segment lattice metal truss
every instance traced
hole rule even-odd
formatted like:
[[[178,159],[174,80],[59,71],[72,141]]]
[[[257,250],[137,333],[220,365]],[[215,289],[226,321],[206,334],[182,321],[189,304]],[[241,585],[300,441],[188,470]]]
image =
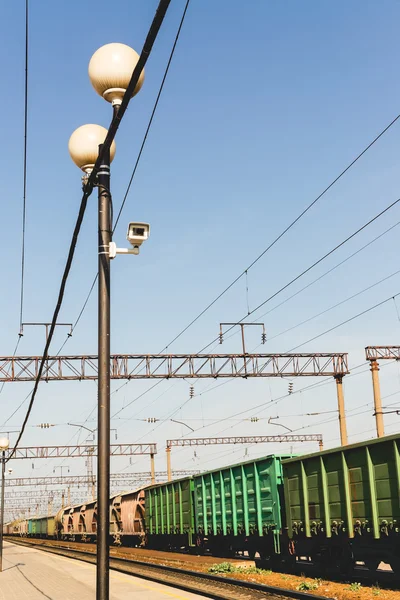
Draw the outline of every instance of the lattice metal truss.
[[[63,458],[85,457],[93,451],[93,446],[75,445],[77,446],[55,446],[33,447],[18,447],[13,455],[12,460],[16,459]],[[150,444],[124,444],[110,445],[110,454],[113,456],[149,455],[157,453],[157,446],[154,442]],[[10,447],[5,453],[6,459],[11,454],[12,450]]]
[[[115,355],[111,356],[111,379],[213,378],[252,377],[336,376],[348,374],[348,359],[346,353],[303,353],[299,354],[213,354]],[[46,361],[42,376],[43,381],[70,380],[96,380],[98,376],[97,355],[79,356],[51,356]],[[32,381],[36,379],[41,360],[40,356],[0,357],[0,382]]]
[[[75,476],[68,475],[64,476],[48,477],[5,478],[5,487],[35,486],[62,485],[77,486],[88,484],[89,480],[88,475],[77,475]],[[146,480],[151,478],[151,471],[131,473],[121,473],[111,474],[110,479],[112,486],[127,486],[136,482]],[[199,473],[199,470],[174,470],[172,474],[176,477],[186,476]],[[157,479],[167,478],[167,471],[159,471],[154,473]]]
[[[400,360],[400,346],[377,346],[371,347],[365,347],[365,354],[367,360]]]
[[[287,434],[282,435],[262,436],[244,436],[221,437],[199,438],[183,438],[167,440],[167,449],[176,446],[203,446],[221,444],[252,444],[276,442],[279,443],[287,442],[291,443],[315,441],[322,442],[323,438],[322,434],[309,434],[303,435]]]

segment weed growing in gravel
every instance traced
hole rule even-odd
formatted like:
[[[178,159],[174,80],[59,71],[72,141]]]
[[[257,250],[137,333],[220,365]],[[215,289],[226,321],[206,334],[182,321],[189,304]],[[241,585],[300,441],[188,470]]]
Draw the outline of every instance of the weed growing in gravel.
[[[376,586],[372,586],[372,590],[373,596],[379,596],[381,592],[381,591],[378,585],[374,585]]]
[[[215,564],[208,568],[208,572],[213,573],[232,573],[251,574],[270,575],[273,571],[259,568],[252,566],[245,567],[241,566],[236,567],[232,563],[226,562]]]
[[[361,583],[357,582],[354,582],[350,584],[348,589],[351,591],[355,592],[360,591],[361,587]]]
[[[303,581],[297,586],[297,590],[302,591],[309,591],[318,589],[319,585],[316,581],[312,582]]]
[[[233,564],[229,562],[224,562],[220,563],[217,563],[208,568],[208,572],[213,573],[230,573],[235,571],[235,568]]]

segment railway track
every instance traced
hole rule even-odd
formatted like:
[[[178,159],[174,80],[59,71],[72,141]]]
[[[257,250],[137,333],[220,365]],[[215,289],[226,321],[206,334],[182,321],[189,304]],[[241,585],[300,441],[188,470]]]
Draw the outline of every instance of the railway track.
[[[329,600],[328,598],[293,590],[284,589],[257,583],[240,580],[169,566],[145,562],[130,558],[111,556],[110,561],[110,568],[116,571],[159,583],[190,592],[195,592],[216,600],[282,600],[288,598],[292,598],[300,600]],[[96,560],[95,552],[51,544],[39,544],[33,541],[11,538],[6,538],[8,542],[19,545],[94,564]]]

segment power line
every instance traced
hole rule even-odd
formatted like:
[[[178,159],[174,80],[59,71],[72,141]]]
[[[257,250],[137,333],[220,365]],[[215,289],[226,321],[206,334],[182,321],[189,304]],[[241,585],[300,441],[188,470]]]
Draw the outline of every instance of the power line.
[[[132,173],[119,211],[115,223],[113,230],[113,234],[117,226],[131,187],[134,178],[141,158],[142,154],[158,105],[163,89],[169,70],[176,47],[186,15],[190,0],[187,0],[174,41],[167,64],[161,83],[145,133]]]
[[[114,233],[119,220],[127,198],[141,158],[151,127],[158,105],[164,86],[180,35],[181,31],[186,15],[190,0],[187,0],[174,41],[167,64],[151,114],[145,133],[132,173],[120,208],[113,229]],[[93,281],[80,312],[73,326],[72,331],[76,328],[85,310],[95,285],[98,278],[98,272]],[[143,393],[136,397],[123,408],[124,409],[128,407],[161,383],[161,379]],[[69,338],[67,338],[59,349],[58,354],[62,351]],[[95,409],[93,409],[83,423],[85,424],[93,413]],[[124,384],[112,392],[117,393],[125,384]],[[122,411],[117,411],[111,418],[113,418]]]
[[[400,295],[400,292],[364,310],[334,326],[317,335],[289,350],[291,352],[308,343],[315,340],[340,327],[360,317],[392,300]]]
[[[27,143],[28,121],[28,24],[28,0],[25,0],[25,71],[24,94],[24,143],[23,166],[23,199],[22,222],[22,240],[21,263],[21,278],[20,301],[20,333],[22,328],[23,316],[24,288],[25,262],[25,242],[26,220],[26,201],[27,179]]]
[[[249,314],[241,318],[238,322],[239,323],[243,322],[246,318],[258,310],[306,274],[348,242],[370,225],[400,202],[400,198],[393,202],[350,235],[300,273],[283,286],[277,291],[262,302],[258,306],[251,310]],[[211,342],[202,348],[199,352],[201,353],[219,338],[214,338]],[[233,326],[227,329],[226,333],[233,329]]]
[[[127,199],[145,146],[154,118],[165,83],[176,47],[186,15],[190,0],[187,0],[169,57],[164,73],[150,117],[141,145],[140,149],[133,168],[129,182],[124,195],[122,203],[117,216],[113,230],[114,233]],[[95,285],[98,277],[98,272],[94,278],[81,310],[73,326],[73,330],[77,326],[85,310]],[[66,340],[60,349],[60,352],[69,338]]]
[[[249,316],[258,310],[267,303],[274,298],[307,273],[352,239],[370,225],[396,205],[400,202],[400,198],[393,202],[350,235],[324,255],[308,267],[264,301],[239,320],[238,323],[242,322]],[[217,341],[218,341],[218,336],[201,349],[198,353],[202,352]],[[129,380],[119,387],[117,391],[129,383]],[[227,329],[226,333],[232,330],[233,326]],[[127,407],[124,407],[119,410],[117,414]],[[224,382],[221,386],[229,382]]]
[[[291,295],[269,310],[256,318],[258,319],[262,318],[279,308],[286,303],[316,283],[341,266],[347,262],[352,258],[377,241],[396,227],[400,225],[400,221],[399,221],[393,225],[374,238],[366,244],[335,265],[324,273]],[[236,333],[232,335],[236,335]]]
[[[29,29],[28,14],[28,0],[25,0],[25,72],[24,95],[24,140],[23,163],[23,195],[22,218],[22,237],[21,260],[21,272],[20,295],[20,301],[19,328],[21,333],[23,314],[24,290],[25,258],[25,242],[26,220],[26,200],[27,178],[27,150],[28,112],[28,33]],[[13,354],[15,356],[21,340],[21,335],[19,335]],[[1,385],[0,394],[1,394],[5,386],[5,382]]]
[[[399,274],[400,270],[398,270],[393,273],[387,276],[363,289],[339,302],[299,323],[291,327],[286,329],[271,337],[267,340],[270,341],[287,333],[319,317],[349,301],[355,298],[377,286],[395,276]]]
[[[400,118],[400,113],[367,145],[364,149],[313,201],[286,227],[256,258],[251,264],[247,267],[217,296],[185,327],[163,348],[166,349],[179,338],[202,316],[227,292],[277,243],[327,192],[354,166],[357,162]]]
[[[141,73],[147,61],[171,0],[160,0],[157,10],[147,36],[137,63],[133,71],[132,76],[121,103],[118,113],[113,118],[93,169],[85,186],[76,223],[73,234],[55,308],[48,336],[39,367],[32,394],[23,424],[14,447],[9,456],[7,462],[12,458],[22,437],[31,412],[47,357],[64,296],[67,281],[72,264],[75,250],[86,208],[88,199],[93,190],[96,176],[105,154],[109,150],[128,105]]]

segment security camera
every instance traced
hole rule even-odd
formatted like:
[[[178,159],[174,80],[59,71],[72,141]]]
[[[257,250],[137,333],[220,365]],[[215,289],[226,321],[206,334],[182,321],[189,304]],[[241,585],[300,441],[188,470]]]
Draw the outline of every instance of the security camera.
[[[150,226],[148,223],[138,222],[130,222],[128,226],[127,239],[131,245],[135,248],[135,247],[139,247],[142,243],[148,239],[150,234]]]
[[[148,223],[140,222],[130,222],[128,226],[127,239],[133,248],[128,249],[126,248],[118,248],[115,242],[110,242],[109,247],[109,258],[114,259],[117,254],[129,254],[138,255],[142,243],[148,239],[150,235],[150,226]]]

